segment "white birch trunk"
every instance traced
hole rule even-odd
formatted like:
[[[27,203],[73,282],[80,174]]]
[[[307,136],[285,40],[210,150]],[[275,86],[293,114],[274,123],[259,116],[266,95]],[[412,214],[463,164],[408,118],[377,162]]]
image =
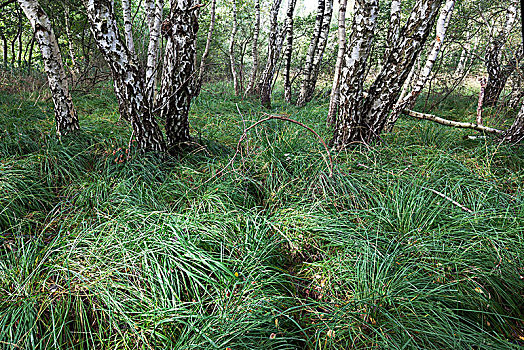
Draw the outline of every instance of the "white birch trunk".
[[[248,86],[245,93],[248,94],[253,92],[255,85],[258,68],[258,64],[259,60],[258,55],[258,40],[260,28],[260,0],[255,0],[255,19],[253,41],[252,45],[253,65],[251,75],[249,81]]]
[[[143,79],[139,69],[124,42],[121,41],[114,12],[112,0],[84,0],[84,4],[87,10],[91,31],[97,45],[104,57],[112,72],[116,94],[119,102],[121,112],[130,122],[133,130],[133,134],[137,141],[140,148],[148,150],[165,151],[165,145],[161,131],[152,113],[152,101],[147,98]]]
[[[164,0],[156,0],[154,1],[150,1],[148,6],[150,10],[148,17],[149,29],[149,40],[147,56],[145,81],[146,87],[146,95],[149,100],[153,101],[155,97],[157,83],[158,61],[159,43],[161,38],[160,33],[164,4]],[[150,7],[152,3],[153,7]]]
[[[199,96],[203,82],[205,72],[206,68],[206,60],[209,54],[211,44],[212,40],[215,23],[215,16],[216,0],[211,0],[210,17],[210,23],[207,35],[206,43],[204,51],[201,57],[198,76],[196,80],[195,89],[195,97]]]
[[[328,124],[333,124],[337,114],[337,109],[339,101],[340,89],[340,77],[344,56],[346,45],[346,28],[345,24],[346,20],[346,14],[347,0],[339,0],[338,29],[338,49],[337,58],[334,75],[331,95],[328,114],[327,118]]]
[[[391,4],[390,13],[390,20],[386,42],[386,49],[384,55],[384,61],[386,60],[392,49],[398,41],[400,33],[401,23],[401,0],[393,0]]]
[[[446,33],[453,11],[455,3],[455,0],[447,0],[440,13],[436,26],[436,36],[431,50],[426,60],[424,67],[421,72],[415,85],[410,93],[406,95],[403,99],[396,104],[388,120],[387,130],[391,130],[403,109],[412,109],[415,103],[417,98],[421,93],[431,74],[432,69],[440,51],[445,38]]]
[[[135,55],[134,43],[132,29],[132,24],[131,5],[130,0],[122,0],[122,9],[123,13],[124,27],[125,39],[127,47],[132,55]]]
[[[286,22],[286,37],[287,41],[285,55],[286,64],[285,69],[285,75],[284,90],[285,100],[287,103],[291,103],[292,96],[291,87],[291,83],[290,76],[292,56],[293,44],[293,33],[294,15],[294,11],[296,3],[296,0],[288,0],[288,4]]]
[[[78,119],[75,111],[70,93],[68,89],[67,79],[59,49],[58,44],[49,19],[47,15],[37,0],[18,0],[18,3],[29,20],[34,31],[35,37],[40,49],[50,90],[51,90],[54,107],[57,134],[60,136],[79,129]]]
[[[240,93],[239,88],[238,75],[236,70],[235,57],[234,55],[235,39],[237,31],[237,11],[236,0],[232,0],[232,13],[233,25],[230,38],[229,48],[230,68],[232,76],[235,94],[235,96],[239,96]]]

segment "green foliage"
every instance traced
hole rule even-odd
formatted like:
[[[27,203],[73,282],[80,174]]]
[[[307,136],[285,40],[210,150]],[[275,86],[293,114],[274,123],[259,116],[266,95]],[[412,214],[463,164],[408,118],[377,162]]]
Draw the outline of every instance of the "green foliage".
[[[228,84],[207,85],[193,106],[191,120],[196,146],[179,159],[160,159],[128,149],[130,129],[119,121],[113,96],[103,90],[76,99],[83,131],[72,139],[55,140],[50,104],[6,94],[0,95],[0,161],[0,342],[2,349],[133,349],[330,349],[369,348],[405,349],[518,348],[521,344],[524,294],[522,266],[524,211],[522,149],[500,145],[488,139],[462,140],[468,132],[413,120],[402,120],[393,134],[385,135],[382,143],[370,149],[356,147],[334,155],[335,177],[329,178],[325,151],[314,136],[296,124],[273,120],[251,129],[232,165],[227,167],[244,129],[264,116],[256,102],[232,96]],[[273,111],[303,122],[328,139],[331,131],[324,125],[328,101],[320,100],[300,110],[276,100]],[[453,114],[456,119],[471,119],[474,102],[443,105],[440,115]]]

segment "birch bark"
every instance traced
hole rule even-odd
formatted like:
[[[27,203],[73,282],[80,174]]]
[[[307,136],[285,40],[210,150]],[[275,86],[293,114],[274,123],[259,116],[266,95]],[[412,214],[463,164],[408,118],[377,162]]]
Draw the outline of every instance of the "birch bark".
[[[336,117],[337,113],[337,107],[339,102],[340,88],[340,78],[341,72],[344,56],[346,44],[346,29],[345,24],[346,20],[345,16],[346,14],[347,0],[339,0],[338,29],[338,49],[337,58],[334,75],[331,95],[327,119],[329,124],[333,123]]]
[[[425,64],[412,91],[396,104],[391,114],[388,119],[387,125],[387,129],[391,130],[403,109],[412,109],[418,97],[422,91],[430,76],[433,67],[445,39],[446,32],[452,15],[455,3],[455,0],[447,0],[440,13],[436,27],[436,34],[431,51],[429,53]]]
[[[253,63],[251,74],[247,88],[245,93],[248,94],[252,93],[254,89],[258,68],[258,64],[259,60],[258,55],[258,40],[260,28],[260,0],[255,0],[255,16],[254,31],[252,47]]]
[[[212,40],[215,23],[215,16],[216,0],[211,0],[210,17],[210,23],[207,35],[206,43],[204,51],[202,55],[200,63],[198,76],[196,80],[194,96],[197,97],[200,93],[203,82],[205,72],[206,68],[206,60],[209,54],[211,44]]]
[[[232,0],[232,14],[233,24],[230,38],[229,49],[230,68],[232,76],[235,94],[235,96],[239,96],[240,92],[239,87],[238,76],[236,68],[234,52],[235,43],[235,39],[237,31],[238,26],[237,21],[237,11],[236,0]]]
[[[292,57],[293,43],[293,35],[294,15],[294,11],[296,3],[296,0],[288,0],[288,5],[286,17],[286,36],[287,44],[286,42],[285,61],[285,71],[284,94],[285,100],[287,103],[291,103],[292,96],[290,74]]]
[[[165,151],[165,145],[161,131],[153,115],[151,101],[146,97],[144,82],[137,65],[124,42],[120,39],[118,27],[114,13],[113,2],[109,0],[84,0],[92,33],[97,45],[104,57],[112,72],[116,94],[120,105],[120,110],[130,122],[133,130],[133,134],[137,141],[140,148],[148,150]]]
[[[157,83],[159,42],[161,38],[160,32],[164,5],[164,0],[151,0],[147,5],[149,12],[148,18],[149,32],[149,40],[146,65],[145,83],[146,89],[146,95],[149,100],[154,101]]]
[[[70,93],[68,89],[67,79],[57,41],[48,16],[40,5],[37,0],[18,0],[20,6],[30,22],[34,32],[35,37],[40,49],[48,82],[52,95],[53,100],[57,134],[61,136],[79,129],[79,124]]]

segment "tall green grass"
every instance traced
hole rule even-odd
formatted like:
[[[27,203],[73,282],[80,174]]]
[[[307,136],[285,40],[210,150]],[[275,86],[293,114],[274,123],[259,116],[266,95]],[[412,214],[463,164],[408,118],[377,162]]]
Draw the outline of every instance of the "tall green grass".
[[[0,94],[0,239],[0,348],[11,349],[389,349],[515,349],[523,345],[524,283],[522,276],[524,243],[523,150],[488,140],[462,140],[466,132],[418,121],[402,120],[394,132],[373,148],[356,147],[334,155],[335,175],[330,178],[324,150],[315,138],[295,124],[271,121],[251,130],[232,166],[226,168],[244,128],[263,117],[257,101],[232,97],[228,84],[207,85],[192,107],[191,124],[197,147],[179,159],[159,159],[130,149],[131,159],[122,161],[129,141],[129,128],[118,120],[117,105],[109,92],[103,90],[75,99],[81,115],[82,133],[61,141],[54,138],[50,104],[29,102],[26,96]],[[277,100],[271,113],[285,113],[313,128],[328,140],[331,131],[325,126],[326,101],[317,101],[300,110]],[[471,107],[450,105],[468,111]]]

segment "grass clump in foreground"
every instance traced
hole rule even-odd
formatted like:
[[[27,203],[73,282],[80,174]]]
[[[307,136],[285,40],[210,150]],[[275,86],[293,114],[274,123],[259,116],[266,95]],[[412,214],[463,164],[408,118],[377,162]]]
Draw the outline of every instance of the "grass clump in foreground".
[[[523,345],[524,282],[523,277],[524,214],[522,149],[498,144],[490,140],[462,140],[465,132],[423,122],[403,120],[396,131],[373,149],[352,149],[334,156],[335,177],[329,178],[322,145],[297,125],[272,120],[252,129],[233,165],[218,175],[232,157],[243,129],[263,116],[256,102],[237,100],[220,84],[208,86],[192,107],[193,135],[202,146],[176,160],[163,160],[131,152],[131,159],[122,162],[130,131],[118,122],[116,103],[104,93],[78,99],[83,133],[60,143],[53,137],[52,112],[47,104],[33,104],[16,95],[0,94],[0,189],[0,348],[11,349],[344,349],[353,348],[418,349],[512,349]],[[273,113],[287,113],[329,138],[325,124],[327,101],[318,101],[301,110],[276,101]],[[452,199],[471,211],[466,211],[437,193]]]

